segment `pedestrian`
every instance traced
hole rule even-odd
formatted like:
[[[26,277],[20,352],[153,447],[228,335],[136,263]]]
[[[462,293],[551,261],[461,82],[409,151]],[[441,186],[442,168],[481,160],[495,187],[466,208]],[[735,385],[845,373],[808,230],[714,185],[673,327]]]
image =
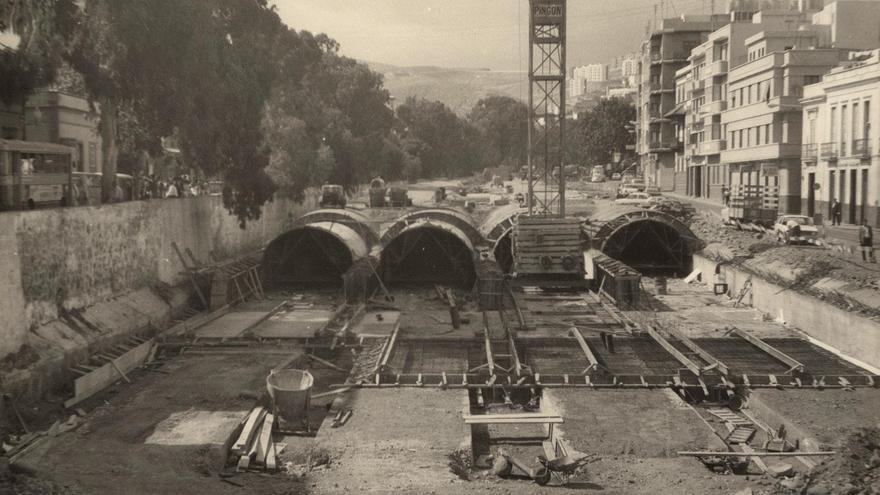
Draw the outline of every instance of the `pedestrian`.
[[[862,253],[863,261],[869,261],[873,263],[876,263],[873,250],[873,236],[872,227],[868,224],[867,219],[863,219],[859,231],[859,241]]]
[[[726,186],[722,186],[722,193],[723,201],[725,206],[729,206],[730,200],[730,189],[725,185]]]
[[[834,198],[831,208],[832,214],[832,225],[837,225],[838,227],[841,223],[841,209],[842,211],[841,205],[837,199],[838,198]]]
[[[170,181],[169,184],[168,188],[164,196],[164,198],[175,198],[179,197],[179,195],[177,187],[174,181]]]

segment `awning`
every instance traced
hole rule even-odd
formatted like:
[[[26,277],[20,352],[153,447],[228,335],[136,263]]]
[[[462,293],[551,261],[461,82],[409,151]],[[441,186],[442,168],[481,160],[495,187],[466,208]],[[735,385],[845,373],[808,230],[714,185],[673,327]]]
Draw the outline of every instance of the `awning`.
[[[664,117],[683,116],[686,114],[686,108],[687,102],[682,102],[675,106],[671,111],[664,114]]]

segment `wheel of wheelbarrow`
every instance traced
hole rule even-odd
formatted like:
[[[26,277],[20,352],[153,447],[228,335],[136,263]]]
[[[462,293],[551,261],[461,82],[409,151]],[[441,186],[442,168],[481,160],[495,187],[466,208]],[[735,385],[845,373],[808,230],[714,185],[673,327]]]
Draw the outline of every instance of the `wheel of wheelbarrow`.
[[[494,460],[492,469],[494,474],[500,477],[505,478],[509,476],[512,470],[512,465],[507,459],[502,456],[496,456]]]
[[[552,474],[549,470],[544,467],[539,467],[535,472],[534,480],[538,485],[543,486],[547,485],[551,478]]]

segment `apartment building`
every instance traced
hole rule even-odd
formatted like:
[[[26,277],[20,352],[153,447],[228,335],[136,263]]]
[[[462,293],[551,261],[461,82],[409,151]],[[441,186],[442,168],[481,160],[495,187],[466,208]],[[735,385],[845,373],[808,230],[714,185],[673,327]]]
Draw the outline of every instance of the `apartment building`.
[[[637,105],[637,139],[636,152],[639,156],[641,167],[647,181],[665,191],[673,191],[675,184],[675,152],[680,149],[681,142],[677,140],[675,122],[667,114],[676,110],[676,71],[687,65],[691,50],[703,43],[711,32],[727,23],[729,16],[721,14],[710,16],[683,16],[679,18],[664,19],[650,34],[649,38],[643,43],[638,64],[639,79]]]
[[[804,138],[802,157],[804,179],[801,184],[802,209],[806,214],[830,217],[831,202],[836,198],[842,203],[842,222],[856,224],[865,219],[873,226],[880,227],[880,145],[880,112],[880,49],[855,54],[824,76],[820,82],[805,87],[800,102],[803,106],[804,117],[802,131]]]
[[[720,198],[722,185],[726,174],[721,163],[721,154],[726,148],[726,137],[722,127],[721,115],[727,108],[728,69],[746,61],[745,39],[761,30],[762,26],[753,22],[751,13],[731,12],[730,23],[709,34],[707,40],[692,51],[689,60],[691,68],[691,84],[686,88],[687,110],[684,133],[687,145],[686,193],[695,197]]]
[[[43,90],[29,97],[26,106],[26,131],[28,140],[61,143],[76,149],[75,164],[76,170],[88,172],[100,172],[102,168],[101,138],[98,129],[98,117],[95,111],[84,98],[53,90]]]
[[[608,80],[608,66],[600,63],[593,63],[595,64],[590,64],[583,67],[583,77],[586,82],[603,82]]]

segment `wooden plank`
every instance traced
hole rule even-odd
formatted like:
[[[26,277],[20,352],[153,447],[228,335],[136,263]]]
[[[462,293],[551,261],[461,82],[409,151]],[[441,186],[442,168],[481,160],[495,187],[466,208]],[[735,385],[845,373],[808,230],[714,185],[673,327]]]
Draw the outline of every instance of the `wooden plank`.
[[[789,372],[794,371],[801,373],[805,372],[805,366],[801,363],[756,337],[736,327],[732,327],[732,332],[765,352],[775,358],[790,366]]]
[[[650,336],[677,360],[695,375],[700,376],[703,370],[679,351],[652,327],[649,325],[645,325],[645,329]]]
[[[472,416],[470,417],[465,417],[465,423],[470,425],[475,424],[561,424],[564,422],[563,418],[559,417],[523,418],[506,418],[488,419],[478,416]]]
[[[234,454],[239,455],[245,454],[249,450],[248,447],[251,443],[258,429],[267,412],[265,408],[257,406],[250,413],[239,437],[230,449]]]
[[[272,439],[272,428],[274,424],[274,415],[270,413],[266,413],[262,426],[259,433],[259,437],[255,440],[256,446],[256,456],[255,461],[260,464],[265,464],[266,458],[271,447]]]
[[[696,353],[704,360],[711,365],[716,365],[716,369],[723,375],[729,375],[729,367],[706,351],[700,347],[690,339],[681,333],[671,329],[666,329],[667,332],[681,342],[692,351]]]
[[[735,457],[784,457],[807,456],[828,456],[835,455],[837,451],[823,451],[807,452],[803,451],[781,452],[758,452],[708,451],[679,451],[676,455],[695,457],[702,456]]]
[[[518,354],[512,334],[509,332],[507,332],[508,342],[509,348],[509,352],[513,360],[514,368],[517,376],[520,376],[522,370],[521,363],[519,359]]]
[[[119,376],[117,369],[122,373],[129,372],[139,366],[144,362],[152,347],[153,341],[149,340],[133,348],[113,361],[97,368],[87,374],[77,378],[74,382],[74,397],[64,402],[65,408],[69,408],[96,394],[117,381]]]

